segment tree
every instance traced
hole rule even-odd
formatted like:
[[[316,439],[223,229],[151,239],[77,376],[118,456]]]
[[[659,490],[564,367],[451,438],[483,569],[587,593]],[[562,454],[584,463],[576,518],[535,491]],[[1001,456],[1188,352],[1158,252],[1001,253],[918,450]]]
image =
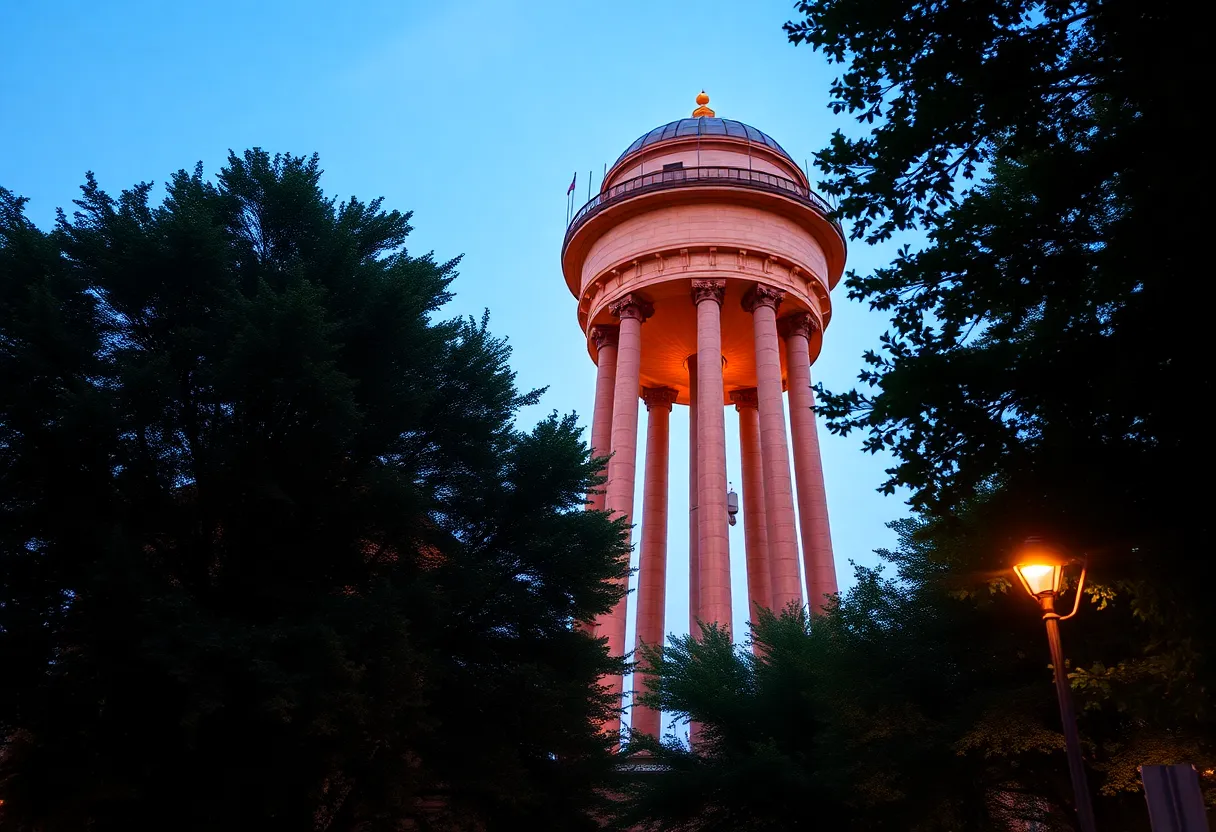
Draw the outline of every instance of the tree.
[[[510,348],[481,321],[440,318],[458,262],[408,255],[409,215],[355,199],[340,203],[321,192],[318,159],[253,151],[231,156],[214,183],[196,170],[174,174],[158,206],[147,182],[112,198],[89,175],[75,213],[46,234],[23,217],[24,200],[0,190],[0,697],[0,829],[399,829],[404,821],[430,828],[583,827],[612,757],[594,723],[615,707],[596,682],[619,665],[575,624],[612,608],[628,561],[622,524],[581,508],[603,461],[591,459],[572,416],[550,416],[525,433],[514,426],[520,408],[537,402],[541,391],[519,392],[508,364]]]
[[[639,701],[699,725],[695,748],[690,750],[674,735],[663,740],[639,734],[630,737],[629,756],[646,762],[649,769],[624,782],[617,818],[619,828],[714,832],[814,828],[816,819],[837,816],[845,804],[820,763],[828,721],[813,690],[819,661],[804,612],[792,610],[780,618],[765,610],[750,635],[748,647],[736,648],[728,631],[715,625],[702,625],[699,636],[670,636],[666,648],[643,647],[640,662],[649,669],[651,689]]]
[[[850,296],[891,315],[891,328],[865,357],[860,389],[820,393],[821,409],[834,432],[864,431],[867,450],[890,449],[897,461],[884,488],[908,487],[921,522],[913,537],[930,551],[921,565],[947,567],[960,588],[982,593],[1023,536],[1039,533],[1090,557],[1095,605],[1108,607],[1103,638],[1068,641],[1097,785],[1105,794],[1137,789],[1135,764],[1210,759],[1214,748],[1211,584],[1216,574],[1205,552],[1213,530],[1202,480],[1216,459],[1195,418],[1195,404],[1212,396],[1204,317],[1216,293],[1196,257],[1211,163],[1199,147],[1200,78],[1186,63],[1203,49],[1186,5],[1176,2],[1005,0],[869,3],[852,0],[809,0],[786,28],[790,39],[821,51],[845,69],[832,87],[834,110],[852,113],[869,131],[853,138],[838,132],[816,159],[856,238],[875,242],[907,229],[924,231],[926,243],[870,275],[849,275]],[[941,637],[974,639],[962,629]]]

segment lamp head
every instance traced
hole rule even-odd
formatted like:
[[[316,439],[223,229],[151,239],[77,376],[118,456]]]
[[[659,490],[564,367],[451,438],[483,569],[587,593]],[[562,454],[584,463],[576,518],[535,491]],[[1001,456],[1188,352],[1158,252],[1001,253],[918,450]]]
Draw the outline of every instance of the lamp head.
[[[1047,596],[1056,596],[1060,593],[1063,576],[1063,567],[1069,561],[1062,553],[1039,538],[1031,537],[1026,540],[1017,552],[1014,570],[1027,592],[1037,600]]]

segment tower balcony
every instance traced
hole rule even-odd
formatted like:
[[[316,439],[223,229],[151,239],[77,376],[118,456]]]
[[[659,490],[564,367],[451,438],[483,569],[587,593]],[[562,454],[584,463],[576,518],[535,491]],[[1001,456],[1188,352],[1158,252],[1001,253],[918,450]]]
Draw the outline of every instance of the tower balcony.
[[[663,170],[637,176],[617,183],[605,191],[598,193],[575,213],[568,226],[562,245],[563,256],[571,240],[584,225],[604,210],[631,199],[664,190],[702,187],[724,187],[749,189],[773,193],[795,200],[812,209],[833,226],[843,242],[845,238],[840,223],[833,217],[834,211],[825,199],[810,189],[791,179],[766,171],[737,167],[715,166],[701,166]]]

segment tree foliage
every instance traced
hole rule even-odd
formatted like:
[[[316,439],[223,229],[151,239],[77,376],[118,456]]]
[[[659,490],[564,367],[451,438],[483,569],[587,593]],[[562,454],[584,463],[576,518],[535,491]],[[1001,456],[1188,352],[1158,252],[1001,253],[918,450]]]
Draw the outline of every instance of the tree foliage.
[[[808,806],[831,815],[842,801],[814,761],[829,719],[813,692],[817,658],[809,648],[806,617],[794,611],[780,621],[767,611],[751,635],[756,651],[735,646],[728,630],[705,624],[697,636],[670,637],[666,648],[644,647],[639,659],[651,674],[652,692],[642,694],[640,701],[698,725],[694,751],[673,735],[663,740],[638,734],[630,737],[629,754],[650,767],[627,782],[617,817],[619,828],[703,831],[809,829]]]
[[[790,41],[809,44],[843,69],[831,89],[833,109],[856,117],[860,133],[837,133],[815,160],[856,239],[878,241],[906,231],[923,233],[924,245],[903,248],[888,266],[848,277],[849,295],[890,316],[891,326],[869,353],[857,389],[820,393],[821,412],[836,433],[862,432],[865,449],[895,456],[884,489],[908,488],[918,518],[899,551],[918,555],[904,580],[938,575],[962,595],[983,596],[1025,535],[1041,534],[1090,559],[1093,603],[1064,629],[1095,788],[1107,794],[1137,789],[1135,764],[1211,760],[1215,737],[1210,693],[1216,684],[1210,592],[1216,570],[1205,553],[1213,530],[1203,482],[1215,459],[1200,418],[1213,385],[1204,317],[1216,294],[1199,257],[1211,164],[1200,146],[1200,79],[1189,62],[1203,51],[1187,6],[1173,0],[1157,3],[1031,0],[893,0],[807,0],[786,28]],[[938,640],[963,639],[981,654],[998,648],[1003,634],[958,626],[937,633]],[[1026,650],[1039,640],[1027,632]]]
[[[828,397],[823,408],[835,430],[868,429],[868,448],[893,447],[900,461],[890,483],[911,486],[916,507],[951,509],[998,473],[1033,466],[1041,456],[1060,456],[1054,432],[1071,430],[1070,446],[1125,444],[1128,456],[1151,446],[1158,465],[1175,464],[1176,438],[1185,435],[1181,397],[1133,392],[1147,379],[1160,391],[1207,385],[1189,312],[1174,302],[1175,293],[1205,292],[1189,274],[1201,200],[1209,164],[1200,159],[1182,176],[1158,155],[1181,150],[1199,133],[1184,68],[1153,58],[1153,45],[1185,45],[1185,17],[1178,3],[1054,3],[1031,0],[925,3],[914,0],[878,5],[842,0],[799,4],[807,19],[786,25],[792,40],[811,44],[848,69],[833,86],[834,106],[877,124],[861,139],[838,134],[816,159],[857,238],[881,239],[911,227],[925,230],[930,244],[915,252],[905,248],[889,267],[849,278],[850,295],[891,314],[892,325],[861,379],[876,395],[853,392]],[[978,187],[959,190],[978,168],[986,174]],[[1095,461],[1085,457],[1075,468],[1089,469]]]
[[[549,416],[527,432],[515,427],[519,411],[541,395],[516,389],[509,347],[480,321],[441,317],[458,263],[406,252],[410,215],[370,202],[325,197],[317,159],[252,151],[230,157],[214,182],[199,168],[172,176],[158,205],[147,182],[111,198],[90,175],[73,212],[47,234],[24,218],[24,200],[0,190],[0,778],[0,829],[398,829],[406,820],[427,828],[581,828],[611,757],[594,724],[614,707],[596,681],[618,664],[575,624],[613,607],[627,562],[622,525],[583,507],[583,495],[599,476],[572,416]]]

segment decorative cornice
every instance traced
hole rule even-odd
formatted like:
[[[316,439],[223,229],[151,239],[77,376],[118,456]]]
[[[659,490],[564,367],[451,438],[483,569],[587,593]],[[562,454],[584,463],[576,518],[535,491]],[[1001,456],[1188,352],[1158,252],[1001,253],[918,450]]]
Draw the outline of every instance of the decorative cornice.
[[[809,340],[817,327],[813,316],[808,312],[798,312],[778,319],[778,333],[783,339],[795,335],[803,336]]]
[[[660,273],[659,265],[662,259],[664,263],[662,271],[666,271],[666,262],[679,263],[681,267],[715,269],[724,266],[724,260],[718,256],[724,252],[717,246],[705,245],[689,245],[682,247],[664,247],[638,253],[604,268],[584,286],[583,293],[597,284],[605,284],[615,278],[624,278],[631,269],[637,275]],[[755,251],[728,249],[727,252],[743,258],[736,268],[740,271],[754,272],[752,260],[760,264],[761,269],[775,275],[781,275],[783,271],[794,284],[794,288],[806,291],[799,283],[809,281],[816,285],[822,282],[791,258],[771,251]]]
[[[643,322],[653,314],[654,306],[639,295],[631,293],[625,295],[612,303],[608,308],[611,313],[621,319],[634,319]]]
[[[596,325],[591,327],[589,334],[589,338],[595,345],[597,351],[601,350],[607,346],[617,346],[619,335],[619,327],[614,325]]]
[[[675,389],[667,387],[642,387],[641,393],[641,397],[646,406],[648,411],[655,407],[660,407],[670,412],[677,397],[678,393]]]
[[[692,287],[692,298],[696,306],[705,300],[713,300],[721,306],[724,296],[726,281],[722,279],[694,279],[691,281]]]
[[[608,309],[607,300],[631,291],[637,294],[647,294],[651,285],[670,282],[674,279],[748,278],[785,290],[791,303],[797,299],[797,307],[804,309],[810,306],[817,310],[815,324],[817,331],[826,326],[831,316],[831,305],[826,284],[814,272],[790,257],[765,250],[748,251],[749,262],[746,274],[736,271],[734,259],[738,249],[702,244],[692,244],[685,247],[657,247],[608,264],[584,284],[579,295],[579,322],[589,329],[594,319],[617,323],[602,316]],[[761,261],[772,257],[770,274],[760,276]],[[655,255],[662,253],[666,259],[664,273],[658,273],[658,259]],[[687,264],[687,273],[680,274]]]
[[[787,292],[762,284],[756,284],[744,295],[742,303],[744,309],[749,312],[753,312],[761,306],[767,306],[777,311]]]
[[[750,409],[758,409],[758,394],[756,388],[747,388],[731,391],[729,395],[730,400],[735,404],[737,410]]]

